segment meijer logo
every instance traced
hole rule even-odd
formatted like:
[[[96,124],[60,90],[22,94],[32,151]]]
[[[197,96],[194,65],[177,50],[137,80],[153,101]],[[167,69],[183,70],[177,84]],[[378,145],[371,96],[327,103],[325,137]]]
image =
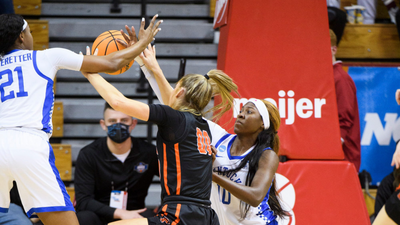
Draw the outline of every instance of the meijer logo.
[[[280,115],[282,119],[285,118],[285,125],[292,125],[295,121],[295,112],[298,117],[306,119],[312,117],[317,118],[321,118],[322,112],[322,108],[326,103],[326,98],[313,98],[315,99],[301,98],[296,100],[294,97],[296,93],[292,90],[290,90],[286,93],[283,89],[278,92],[279,97],[278,102],[271,98],[266,98],[264,99],[274,104],[279,110]],[[234,118],[236,118],[241,108],[249,99],[243,98],[236,98],[234,101],[234,107],[233,114]]]

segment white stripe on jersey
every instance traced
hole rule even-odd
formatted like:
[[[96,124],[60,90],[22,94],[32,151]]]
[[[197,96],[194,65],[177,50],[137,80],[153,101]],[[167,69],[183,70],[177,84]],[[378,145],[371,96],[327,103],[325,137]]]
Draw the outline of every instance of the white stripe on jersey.
[[[53,82],[56,72],[60,69],[67,69],[79,71],[83,61],[83,56],[68,50],[59,48],[55,48],[42,51],[20,50],[14,50],[6,54],[0,62],[0,128],[21,127],[32,128],[42,130],[50,135],[52,132],[52,114],[54,101]]]

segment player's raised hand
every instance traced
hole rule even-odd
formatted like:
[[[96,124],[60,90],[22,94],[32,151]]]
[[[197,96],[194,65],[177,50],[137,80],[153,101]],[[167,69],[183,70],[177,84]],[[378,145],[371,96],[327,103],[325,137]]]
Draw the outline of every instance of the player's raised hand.
[[[397,143],[396,145],[396,149],[394,154],[393,154],[391,166],[395,166],[397,170],[398,169],[400,168],[400,143]]]
[[[150,45],[152,44],[148,44],[148,46],[139,56],[140,58],[143,62],[148,70],[155,72],[157,70],[161,70],[161,69],[156,59],[156,52],[155,45],[153,46]]]
[[[155,21],[158,16],[158,14],[156,14],[152,19],[147,29],[143,28],[145,27],[145,20],[143,17],[142,19],[138,37],[139,39],[139,41],[143,41],[147,44],[146,45],[153,41],[156,34],[162,29],[157,27],[163,22],[162,20],[155,22]]]
[[[136,43],[137,41],[136,33],[134,28],[132,25],[130,29],[127,25],[125,25],[125,29],[126,29],[128,34],[126,34],[121,28],[121,31],[120,31],[125,40],[126,41],[124,41],[120,39],[116,39],[117,43],[118,42],[125,47],[129,47]]]

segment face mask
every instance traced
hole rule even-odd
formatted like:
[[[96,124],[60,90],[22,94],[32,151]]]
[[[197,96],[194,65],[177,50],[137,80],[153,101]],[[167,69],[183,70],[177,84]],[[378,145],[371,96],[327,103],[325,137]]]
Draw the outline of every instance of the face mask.
[[[117,123],[109,126],[107,126],[108,130],[107,134],[109,138],[113,141],[117,143],[121,143],[128,139],[130,137],[129,126],[121,123]]]

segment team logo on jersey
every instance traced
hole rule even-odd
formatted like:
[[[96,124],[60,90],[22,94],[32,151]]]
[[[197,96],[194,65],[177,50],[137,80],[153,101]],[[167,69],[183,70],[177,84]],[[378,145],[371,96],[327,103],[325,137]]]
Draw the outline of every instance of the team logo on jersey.
[[[226,147],[225,145],[220,145],[218,149],[219,152],[225,152],[227,148]]]
[[[148,168],[148,164],[142,163],[144,162],[139,162],[134,168],[134,169],[136,172],[141,173],[145,172]]]

